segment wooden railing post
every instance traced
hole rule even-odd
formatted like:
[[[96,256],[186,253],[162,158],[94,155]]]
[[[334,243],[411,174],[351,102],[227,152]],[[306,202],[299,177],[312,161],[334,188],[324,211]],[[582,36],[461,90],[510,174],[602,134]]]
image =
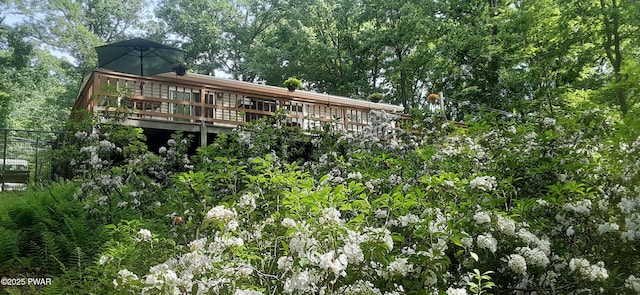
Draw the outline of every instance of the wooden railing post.
[[[204,87],[203,86],[200,90],[200,113],[199,111],[201,121],[204,122],[206,121],[205,110],[206,91],[206,88]]]
[[[98,101],[101,94],[100,81],[101,75],[99,74],[94,74],[93,81],[91,88],[92,88],[90,92],[88,108],[91,112],[95,112],[94,107],[99,103]]]
[[[348,114],[348,110],[347,108],[343,108],[343,116],[344,130],[349,131],[349,123]]]

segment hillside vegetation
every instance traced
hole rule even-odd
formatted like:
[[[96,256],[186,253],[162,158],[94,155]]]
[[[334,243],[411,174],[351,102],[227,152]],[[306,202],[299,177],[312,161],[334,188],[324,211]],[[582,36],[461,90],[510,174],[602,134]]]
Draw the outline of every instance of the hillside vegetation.
[[[421,134],[408,134],[393,127],[393,114],[372,113],[373,123],[361,136],[327,130],[309,135],[294,129],[274,127],[274,121],[260,121],[229,135],[220,135],[214,144],[201,149],[191,158],[185,154],[190,139],[177,135],[158,151],[145,151],[139,130],[113,124],[86,126],[73,132],[74,143],[65,147],[63,154],[83,177],[39,191],[3,195],[1,239],[3,246],[2,265],[11,265],[11,275],[53,276],[52,285],[41,290],[53,294],[73,293],[120,294],[467,294],[509,293],[572,294],[584,293],[633,294],[640,291],[637,241],[640,237],[640,207],[639,190],[640,138],[631,138],[607,110],[588,108],[557,117],[535,116],[527,120],[504,121],[487,117],[465,128],[454,127],[435,113],[415,118]],[[14,226],[26,213],[34,215],[30,226]],[[19,198],[52,198],[56,201],[22,203]],[[17,251],[29,244],[35,252]],[[28,290],[24,287],[12,287],[8,292]]]

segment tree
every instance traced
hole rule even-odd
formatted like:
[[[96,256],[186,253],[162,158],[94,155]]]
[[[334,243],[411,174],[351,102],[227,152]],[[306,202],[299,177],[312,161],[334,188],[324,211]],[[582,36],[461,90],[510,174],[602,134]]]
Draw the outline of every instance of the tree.
[[[203,74],[214,74],[218,70],[230,75],[235,79],[250,81],[254,81],[258,78],[251,64],[254,56],[260,54],[255,49],[259,47],[264,38],[265,34],[280,18],[284,3],[278,0],[243,0],[227,1],[223,0],[211,1],[200,0],[187,2],[174,0],[164,0],[159,3],[157,15],[164,23],[167,31],[177,36],[186,52],[187,61]]]
[[[306,56],[302,61],[307,73],[307,81],[311,81],[312,87],[318,91],[341,95],[366,97],[369,88],[364,64],[360,59],[363,48],[358,35],[363,25],[362,20],[357,18],[363,11],[357,0],[327,0],[318,2],[306,8],[306,15],[305,20],[301,21],[304,31],[308,32],[309,38]]]
[[[624,84],[628,81],[629,75],[622,69],[625,64],[623,49],[634,35],[637,37],[640,29],[640,22],[633,18],[627,10],[632,11],[637,8],[638,4],[632,1],[616,0],[599,0],[599,11],[602,18],[603,27],[602,30],[604,51],[609,62],[612,67],[614,83],[614,92],[619,106],[622,113],[625,114],[629,111],[629,104],[627,98],[627,88]]]
[[[31,45],[23,40],[25,33],[22,31],[8,26],[0,22],[0,128],[5,128],[9,125],[8,120],[19,95],[24,73],[24,69],[28,67],[31,53],[33,49]]]
[[[137,27],[143,7],[143,0],[137,0],[127,1],[125,6],[121,1],[107,0],[55,0],[49,1],[24,0],[17,1],[25,20],[24,26],[29,27],[31,36],[48,49],[62,52],[73,57],[78,64],[79,73],[87,73],[94,69],[97,64],[97,57],[93,47],[124,39],[132,34]]]
[[[19,93],[14,101],[14,108],[9,121],[11,128],[20,129],[51,130],[61,130],[63,122],[69,118],[70,111],[75,101],[79,85],[74,78],[76,74],[75,69],[67,60],[52,55],[46,51],[35,49],[32,58],[32,64],[22,70],[21,86],[15,91]]]
[[[369,19],[376,32],[374,39],[375,43],[382,51],[381,67],[385,69],[382,75],[390,90],[391,96],[395,98],[392,102],[404,105],[407,109],[416,107],[420,98],[427,94],[421,90],[422,86],[420,77],[426,74],[424,64],[425,56],[419,51],[421,43],[430,38],[433,31],[431,22],[435,17],[434,4],[428,1],[414,1],[400,2],[372,0],[364,1],[368,11]]]
[[[593,42],[600,50],[596,57],[600,60],[599,69],[603,74],[608,74],[614,99],[613,103],[617,105],[623,115],[627,113],[635,100],[629,101],[628,97],[631,93],[631,86],[638,81],[629,81],[630,73],[625,67],[633,66],[633,62],[624,57],[633,54],[637,49],[637,44],[633,45],[639,35],[640,29],[639,12],[639,6],[636,1],[616,0],[592,0],[590,1],[559,1],[568,13],[576,18],[574,25],[578,30],[589,30],[590,34],[586,36],[583,42]]]

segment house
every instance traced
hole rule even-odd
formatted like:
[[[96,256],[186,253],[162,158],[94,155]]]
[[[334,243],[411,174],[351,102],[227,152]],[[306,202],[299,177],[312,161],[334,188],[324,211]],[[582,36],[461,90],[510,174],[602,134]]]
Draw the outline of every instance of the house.
[[[403,107],[384,103],[376,103],[344,97],[303,91],[290,91],[284,88],[226,79],[191,73],[180,76],[173,72],[162,73],[149,77],[101,69],[93,72],[85,78],[73,110],[86,110],[98,114],[108,111],[129,110],[123,124],[141,127],[146,131],[154,130],[168,132],[181,131],[198,135],[200,146],[211,142],[212,134],[228,133],[238,126],[264,116],[272,116],[280,109],[288,110],[286,124],[299,127],[305,130],[318,129],[329,123],[331,127],[358,133],[369,124],[369,111],[374,110],[383,110],[387,112],[401,114],[402,120],[409,120],[408,116],[402,114]]]

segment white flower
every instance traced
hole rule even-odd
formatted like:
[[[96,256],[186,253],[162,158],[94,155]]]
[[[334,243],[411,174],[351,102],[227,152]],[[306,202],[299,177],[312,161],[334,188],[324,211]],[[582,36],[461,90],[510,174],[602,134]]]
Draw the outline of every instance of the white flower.
[[[585,259],[579,258],[572,258],[569,264],[569,266],[572,272],[576,271],[578,272],[587,279],[591,281],[602,281],[608,279],[608,272],[605,267],[603,262],[598,262],[597,264],[591,265],[589,261]]]
[[[467,238],[462,238],[461,237],[460,242],[464,248],[470,248],[473,244],[473,238],[469,238],[471,237]]]
[[[116,148],[115,144],[107,140],[103,140],[99,142],[100,146],[106,150],[109,151]]]
[[[479,176],[469,182],[470,187],[479,189],[483,191],[493,191],[497,186],[496,178],[492,176]]]
[[[289,245],[290,251],[293,253],[297,253],[299,258],[309,258],[312,252],[317,246],[318,242],[315,238],[311,237],[304,236],[301,232],[296,232],[294,236],[291,239]]]
[[[102,255],[104,256],[101,256],[98,263],[100,264],[98,265],[104,265],[109,262],[113,260],[113,257]]]
[[[162,145],[159,149],[159,153],[162,154],[166,153],[167,152],[167,148],[163,146]]]
[[[401,216],[398,219],[398,221],[401,227],[407,227],[408,225],[416,223],[420,221],[420,218],[417,216],[411,213],[407,213],[409,214]]]
[[[497,241],[495,238],[494,239],[490,233],[485,233],[485,235],[479,235],[477,238],[477,244],[479,248],[487,249],[488,250],[494,254],[497,250]]]
[[[443,183],[443,185],[450,188],[454,188],[456,186],[454,181],[449,180],[445,180]]]
[[[311,285],[315,283],[318,278],[308,270],[305,271],[298,273],[293,274],[292,276],[285,281],[283,288],[285,293],[311,293]]]
[[[501,215],[497,215],[497,229],[504,234],[511,236],[515,234],[515,232],[516,226],[514,221],[510,219],[506,218]]]
[[[189,249],[194,252],[196,251],[200,251],[204,249],[207,241],[207,238],[205,237],[200,239],[194,240],[188,244]]]
[[[526,259],[525,261],[524,257],[518,254],[511,254],[510,256],[509,254],[508,266],[514,273],[522,275],[526,274],[527,268]]]
[[[363,294],[372,295],[382,295],[382,292],[377,288],[369,281],[359,280],[352,284],[340,287],[336,293],[329,293],[332,294],[355,295]],[[384,293],[384,295],[395,295],[400,293],[395,292],[389,293]],[[401,285],[398,289],[402,289]]]
[[[234,295],[263,295],[263,293],[259,291],[247,289],[236,289],[236,292],[235,290]]]
[[[138,279],[137,275],[126,269],[123,269],[118,272],[119,278],[123,284],[127,284],[128,282],[138,280]],[[119,285],[116,279],[114,279],[113,282],[114,286],[116,287]]]
[[[340,184],[345,182],[344,178],[343,178],[339,176],[334,176],[336,177],[329,177],[328,180],[334,183]]]
[[[636,202],[636,200],[626,198],[622,198],[620,202],[619,202],[617,206],[621,209],[622,213],[627,214],[629,214],[634,211],[635,207],[636,207],[638,202]]]
[[[284,218],[281,223],[284,227],[291,228],[296,228],[296,223],[293,219],[289,218]]]
[[[598,232],[600,235],[611,232],[618,231],[619,229],[619,225],[615,223],[605,222],[607,223],[602,224],[598,226]]]
[[[378,209],[374,212],[374,216],[379,219],[385,219],[387,216],[387,211],[382,209]]]
[[[87,133],[83,131],[78,131],[75,133],[75,137],[79,139],[83,139],[87,137]]]
[[[288,256],[283,256],[278,259],[277,264],[278,269],[281,270],[287,271],[291,269],[293,265],[293,258]]]
[[[150,242],[152,239],[152,233],[147,229],[140,229],[137,234],[137,237],[134,239],[139,242],[141,241],[146,242]]]
[[[467,293],[466,289],[462,288],[456,288],[450,287],[446,290],[446,294],[449,295],[467,295]]]
[[[546,254],[542,250],[538,248],[521,247],[516,249],[526,260],[530,265],[535,266],[539,266],[545,268],[550,262]]]
[[[365,181],[365,185],[370,191],[374,191],[375,190],[375,186],[373,185],[371,181],[367,181],[366,183]]]
[[[343,221],[340,219],[341,215],[340,211],[335,208],[331,207],[332,208],[326,208],[323,210],[323,214],[319,221],[321,223],[340,223]]]
[[[335,277],[342,276],[346,276],[345,270],[348,265],[348,260],[346,254],[340,254],[336,259],[335,255],[335,251],[330,251],[320,256],[320,261],[318,265],[321,269],[327,270],[329,269],[333,271]]]
[[[565,174],[563,173],[558,175],[558,179],[563,183],[566,183],[568,176]]]
[[[243,194],[240,198],[238,205],[242,208],[248,209],[252,211],[253,210],[256,208],[256,202],[254,198],[251,194]]]
[[[490,223],[491,223],[491,218],[489,214],[485,212],[478,212],[474,214],[473,218],[477,224]]]
[[[536,138],[537,136],[536,132],[532,131],[531,132],[527,134],[524,136],[525,140],[532,140]]]
[[[233,232],[234,231],[239,227],[238,221],[234,219],[228,222],[225,227],[227,231]]]
[[[630,275],[625,281],[625,287],[634,291],[640,294],[640,279],[635,277],[634,275]]]
[[[248,277],[252,274],[254,270],[250,265],[244,264],[235,270],[235,272],[236,274],[241,276],[242,277]]]
[[[224,206],[221,205],[214,207],[208,211],[205,217],[205,219],[210,219],[216,221],[223,221],[231,219],[236,217],[237,213],[234,211],[227,209]]]
[[[569,226],[566,231],[566,235],[570,237],[574,235],[573,234],[575,233],[573,226]]]
[[[587,271],[583,272],[584,275],[591,281],[603,281],[607,279],[609,277],[607,269],[605,267],[604,262],[598,262],[598,263],[590,266]]]
[[[524,228],[520,228],[517,233],[517,235],[523,242],[527,244],[531,244],[538,240],[538,238],[528,230]]]
[[[605,197],[599,200],[597,204],[599,209],[603,211],[604,211],[608,210],[609,206],[609,201],[607,196],[605,196]]]
[[[546,126],[551,126],[555,125],[556,121],[554,118],[545,117],[543,121],[543,124]]]
[[[564,204],[563,209],[567,211],[574,212],[578,214],[586,215],[590,215],[590,211],[591,207],[592,204],[590,200],[586,199],[573,203],[568,203]]]
[[[392,262],[388,265],[388,269],[390,273],[394,274],[398,274],[403,277],[412,272],[413,272],[413,264],[409,263],[407,258],[398,258]]]
[[[346,243],[343,248],[343,252],[347,257],[349,262],[352,263],[359,263],[364,261],[364,254],[359,244],[355,243]]]
[[[349,172],[347,178],[350,179],[354,179],[358,180],[362,179],[362,174],[359,172],[351,172],[350,174]]]
[[[590,262],[588,260],[580,258],[572,258],[570,261],[569,265],[570,269],[572,272],[580,269],[584,267],[588,267],[590,264]]]

